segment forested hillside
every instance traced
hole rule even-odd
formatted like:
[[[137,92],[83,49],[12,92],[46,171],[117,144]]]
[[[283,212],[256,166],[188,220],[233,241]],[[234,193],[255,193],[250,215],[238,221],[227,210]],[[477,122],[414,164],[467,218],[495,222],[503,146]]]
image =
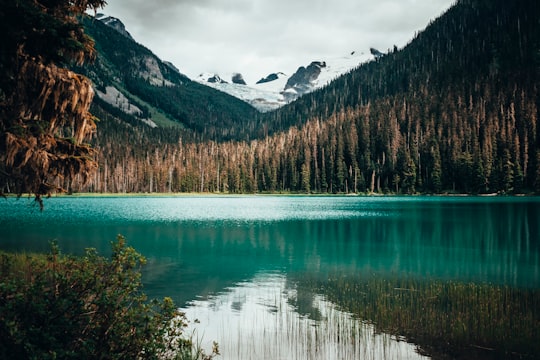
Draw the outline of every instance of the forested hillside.
[[[166,192],[187,191],[210,192],[255,192],[280,191],[334,193],[357,192],[435,193],[446,192],[482,193],[515,193],[540,191],[540,147],[538,126],[540,51],[540,6],[536,0],[461,0],[421,32],[403,49],[394,49],[379,59],[363,65],[317,92],[312,93],[273,113],[254,115],[252,121],[223,122],[230,131],[223,137],[209,139],[201,134],[196,142],[193,137],[170,132],[164,129],[142,129],[96,110],[101,120],[96,141],[100,149],[100,169],[86,189],[72,183],[74,190],[104,192]],[[203,120],[192,129],[200,131],[205,125]],[[220,123],[220,117],[207,120],[209,124]],[[142,98],[146,86],[141,86],[139,91]],[[236,140],[222,142],[227,137]]]

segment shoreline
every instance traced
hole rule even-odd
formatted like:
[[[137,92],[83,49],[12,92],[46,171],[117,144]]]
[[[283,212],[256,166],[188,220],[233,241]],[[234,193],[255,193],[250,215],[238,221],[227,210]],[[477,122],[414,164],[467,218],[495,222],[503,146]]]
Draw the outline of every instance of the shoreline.
[[[484,194],[448,193],[433,194],[429,193],[406,194],[382,193],[340,193],[336,194],[322,193],[304,193],[282,192],[254,193],[197,192],[151,193],[146,192],[130,193],[100,193],[83,192],[79,193],[57,193],[42,197],[43,200],[50,198],[90,198],[135,197],[176,197],[180,198],[185,197],[244,197],[248,196],[259,197],[351,197],[378,198],[419,198],[423,197],[428,198],[540,198],[540,195],[533,193],[507,194],[492,193]],[[3,198],[34,198],[33,194],[26,193],[19,196],[15,194],[3,194]]]

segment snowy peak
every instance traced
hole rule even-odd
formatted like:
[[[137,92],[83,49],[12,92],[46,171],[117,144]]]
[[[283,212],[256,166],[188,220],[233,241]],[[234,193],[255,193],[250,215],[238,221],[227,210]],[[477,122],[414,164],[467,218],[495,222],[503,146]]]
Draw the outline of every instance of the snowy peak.
[[[285,86],[285,96],[287,100],[292,101],[303,94],[308,93],[317,88],[317,84],[316,81],[324,68],[326,68],[326,61],[314,61],[306,67],[301,66],[288,80]]]
[[[282,72],[271,73],[254,84],[246,84],[241,74],[236,73],[223,76],[211,73],[204,73],[198,76],[196,81],[220,90],[247,102],[262,112],[274,110],[292,101],[305,94],[323,87],[333,80],[357,67],[366,61],[373,60],[374,54],[353,51],[345,56],[328,58],[315,61],[306,66],[300,66],[294,74],[289,77]]]
[[[373,55],[369,53],[353,51],[346,56],[328,57],[322,60],[312,62],[306,67],[301,66],[288,80],[286,84],[283,92],[286,102],[290,102],[305,94],[309,93],[325,86],[337,78],[356,68],[362,64],[373,59]]]
[[[286,91],[289,88],[300,88],[309,85],[318,78],[323,68],[326,68],[326,62],[322,61],[315,61],[306,67],[301,66],[289,79],[285,87]]]
[[[312,75],[310,78],[312,86],[316,89],[326,85],[335,79],[356,68],[362,64],[373,59],[373,57],[370,53],[352,51],[351,53],[345,56],[328,57],[322,60],[325,61],[312,62],[305,70]]]
[[[284,87],[286,79],[277,83],[275,82],[252,86],[247,85],[241,74],[236,73],[222,77],[218,74],[210,73],[203,73],[198,76],[195,81],[231,95],[248,103],[260,111],[264,112],[276,109],[286,104],[284,99],[280,92]]]

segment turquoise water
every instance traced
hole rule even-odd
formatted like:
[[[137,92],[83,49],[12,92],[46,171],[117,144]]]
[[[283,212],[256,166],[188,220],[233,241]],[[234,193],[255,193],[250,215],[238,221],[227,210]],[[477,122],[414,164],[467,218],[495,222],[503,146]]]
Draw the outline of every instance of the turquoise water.
[[[381,339],[366,326],[340,312],[324,300],[324,294],[314,294],[306,300],[309,311],[303,311],[289,275],[312,274],[319,276],[334,272],[406,273],[413,276],[506,284],[511,286],[539,288],[540,281],[540,198],[490,197],[371,197],[233,196],[196,197],[64,197],[47,199],[43,213],[28,199],[0,199],[0,248],[7,250],[48,251],[48,240],[57,239],[63,252],[82,253],[86,247],[96,247],[101,254],[108,254],[112,240],[120,233],[149,260],[143,274],[144,290],[152,297],[170,296],[190,314],[200,319],[198,333],[222,343],[223,359],[256,356],[260,359],[303,358],[294,354],[314,352],[322,357],[325,352],[345,351],[338,358],[364,358],[370,353],[376,354],[379,341],[386,345],[391,340]],[[348,347],[333,345],[332,339],[327,339],[328,349],[311,348],[319,334],[312,333],[314,322],[320,328],[330,313],[351,322],[349,327],[362,327],[369,346],[354,344]],[[414,358],[418,356],[408,344],[391,339],[395,349],[390,358]],[[277,337],[269,338],[268,333],[283,335],[284,331],[275,324],[296,329],[295,333],[304,340],[285,346],[286,341]],[[335,331],[326,329],[323,333],[335,335]],[[245,343],[246,338],[254,339],[250,345]],[[249,353],[240,355],[239,348]],[[256,319],[246,323],[242,319]]]

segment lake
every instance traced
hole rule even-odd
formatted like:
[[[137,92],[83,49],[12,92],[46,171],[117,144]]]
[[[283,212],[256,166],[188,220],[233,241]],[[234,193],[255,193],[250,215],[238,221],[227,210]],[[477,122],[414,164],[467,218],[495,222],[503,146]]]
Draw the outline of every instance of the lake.
[[[205,348],[215,339],[220,345],[221,359],[293,359],[422,358],[415,345],[378,331],[371,323],[349,313],[338,304],[332,303],[323,291],[305,290],[303,279],[323,279],[335,275],[376,274],[380,276],[406,275],[413,278],[496,284],[519,288],[539,289],[540,282],[540,199],[524,197],[388,197],[246,196],[198,196],[163,197],[142,196],[138,197],[58,197],[45,200],[44,212],[29,199],[0,199],[0,248],[12,251],[48,251],[50,239],[57,240],[63,252],[82,254],[85,248],[92,247],[106,255],[110,253],[110,242],[122,233],[132,246],[147,258],[148,263],[143,272],[144,290],[151,297],[171,296],[193,322],[189,329]]]

